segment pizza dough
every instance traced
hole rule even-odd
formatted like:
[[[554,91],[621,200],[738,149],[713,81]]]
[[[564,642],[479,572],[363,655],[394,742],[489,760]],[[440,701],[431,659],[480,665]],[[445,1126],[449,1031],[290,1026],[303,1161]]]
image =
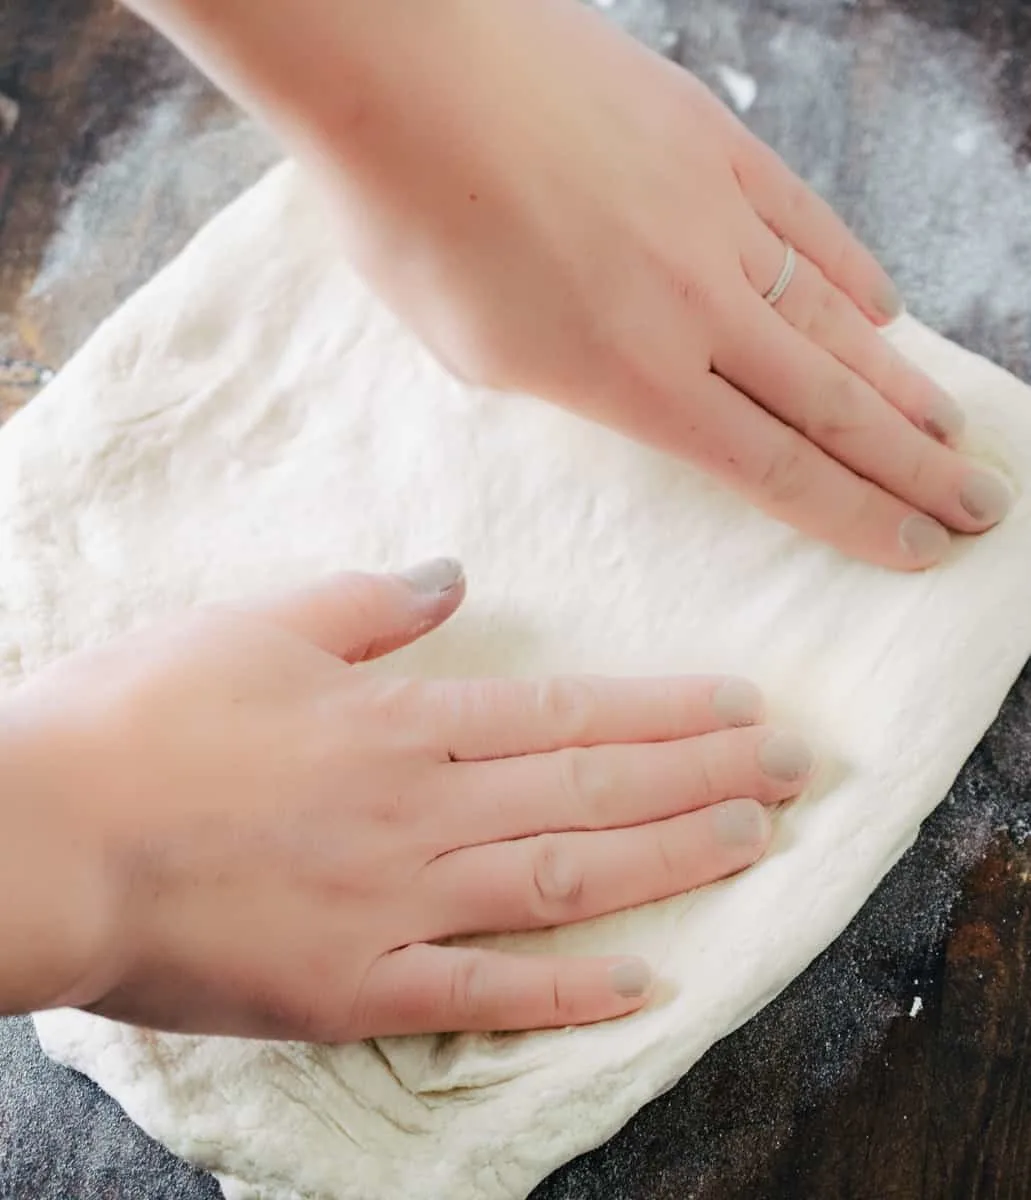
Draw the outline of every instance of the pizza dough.
[[[753,1015],[842,930],[939,801],[996,712],[1031,648],[1031,508],[1023,497],[1004,526],[980,540],[958,541],[948,566],[911,577],[848,561],[756,513],[688,468],[535,400],[479,393],[451,381],[370,297],[333,252],[327,219],[293,167],[282,167],[230,209],[101,330],[48,390],[0,434],[0,664],[10,683],[55,656],[199,599],[221,598],[343,567],[392,569],[438,554],[460,555],[470,571],[470,601],[452,625],[383,665],[385,670],[433,673],[744,672],[765,687],[776,716],[808,732],[826,763],[810,794],[780,812],[771,855],[745,875],[681,898],[563,931],[493,941],[531,948],[645,953],[664,979],[662,993],[644,1013],[605,1026],[532,1035],[385,1040],[335,1049],[150,1035],[71,1011],[36,1017],[46,1052],[94,1077],[150,1134],[219,1175],[230,1200],[496,1200],[523,1196],[554,1167],[612,1135],[633,1112],[684,1074],[710,1045]],[[890,335],[966,404],[982,457],[1007,464],[1016,483],[1031,478],[1031,389],[906,319]]]

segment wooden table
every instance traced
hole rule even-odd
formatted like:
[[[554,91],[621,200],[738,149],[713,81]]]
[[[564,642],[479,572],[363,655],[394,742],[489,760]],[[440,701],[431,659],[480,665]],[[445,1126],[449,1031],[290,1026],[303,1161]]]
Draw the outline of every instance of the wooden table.
[[[650,1106],[607,1146],[561,1171],[535,1193],[535,1200],[921,1200],[1031,1198],[1031,675],[1026,673],[947,801],[847,933],[756,1020],[713,1050],[673,1092]],[[830,197],[897,276],[915,312],[949,335],[1031,379],[1031,12],[1026,0],[671,0],[684,61],[743,105],[758,90],[743,117]],[[57,368],[87,329],[181,243],[187,229],[163,209],[157,159],[139,174],[139,211],[121,230],[102,270],[56,272],[45,266],[74,206],[131,127],[162,97],[189,95],[177,136],[232,126],[232,111],[141,26],[106,0],[5,0],[0,15],[0,91],[20,102],[19,124],[0,146],[0,352]],[[149,1142],[91,1084],[44,1061],[25,1021],[0,1023],[0,1198],[15,1200],[213,1200],[216,1185]],[[28,399],[33,387],[9,381],[0,396],[7,409]],[[260,147],[241,170],[258,169]],[[200,207],[222,202],[216,187]]]

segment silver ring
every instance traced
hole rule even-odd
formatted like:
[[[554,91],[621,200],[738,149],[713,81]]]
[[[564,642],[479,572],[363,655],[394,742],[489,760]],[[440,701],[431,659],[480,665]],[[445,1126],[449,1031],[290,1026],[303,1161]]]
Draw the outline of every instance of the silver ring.
[[[780,273],[773,285],[762,297],[769,303],[775,305],[787,289],[791,282],[797,265],[797,256],[794,247],[785,241],[784,244],[786,251],[785,259]]]

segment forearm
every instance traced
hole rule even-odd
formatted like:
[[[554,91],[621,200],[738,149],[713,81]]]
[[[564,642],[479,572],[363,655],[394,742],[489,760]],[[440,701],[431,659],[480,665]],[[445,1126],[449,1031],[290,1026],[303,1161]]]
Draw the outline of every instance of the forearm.
[[[412,100],[424,103],[436,77],[439,88],[446,86],[455,28],[477,1],[468,0],[271,0],[126,0],[127,4],[165,34],[231,96],[274,128],[293,152],[359,172],[389,157],[403,127],[413,122]]]
[[[461,310],[438,301],[443,292],[457,300],[490,254],[509,280],[530,270],[524,255],[509,264],[499,250],[505,231],[527,223],[526,199],[548,203],[549,173],[536,173],[514,149],[524,143],[564,146],[591,136],[579,120],[571,130],[553,115],[548,82],[566,70],[564,55],[548,64],[549,46],[563,42],[552,26],[581,13],[577,0],[284,0],[126,0],[166,33],[235,99],[261,118],[325,188],[340,248],[378,293],[444,362],[468,377],[477,373],[467,350],[479,357],[480,330],[468,330]],[[527,110],[527,96],[536,94],[543,121]]]

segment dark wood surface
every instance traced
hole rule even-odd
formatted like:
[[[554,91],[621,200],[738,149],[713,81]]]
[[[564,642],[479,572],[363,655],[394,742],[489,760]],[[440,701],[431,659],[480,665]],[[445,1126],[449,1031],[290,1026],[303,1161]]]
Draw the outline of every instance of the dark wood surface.
[[[17,124],[0,145],[0,310],[8,317],[6,353],[24,360],[46,362],[52,353],[41,330],[23,314],[23,301],[34,282],[48,244],[57,227],[61,198],[78,184],[96,158],[103,140],[115,132],[135,106],[142,105],[159,85],[155,79],[153,40],[144,28],[110,3],[85,4],[75,0],[49,0],[45,5],[5,1],[0,11],[0,93],[19,104]],[[8,370],[0,400],[9,411],[24,399],[31,373]]]
[[[561,1171],[535,1193],[536,1200],[961,1200],[1029,1200],[1031,1191],[1031,673],[1020,680],[997,722],[920,838],[843,937],[757,1019],[713,1050],[676,1089],[646,1109],[609,1144]],[[679,57],[719,89],[729,68],[751,77],[759,91],[744,117],[832,200],[895,273],[914,311],[946,333],[1031,380],[1031,6],[1022,0],[674,0]],[[167,136],[176,140],[233,121],[231,111],[150,34],[108,0],[1,0],[0,91],[20,104],[19,122],[0,148],[0,354],[57,368],[80,336],[186,236],[181,212],[169,220],[160,152],[136,160],[132,220],[113,209],[120,236],[102,261],[77,272],[75,252],[56,274],[46,263],[98,168],[122,151],[124,134],[166,96],[187,96],[186,114]],[[88,1082],[43,1060],[26,1021],[0,1022],[0,1199],[10,1200],[214,1200],[216,1185],[149,1142]],[[32,368],[0,367],[0,403],[10,409],[32,396]]]

